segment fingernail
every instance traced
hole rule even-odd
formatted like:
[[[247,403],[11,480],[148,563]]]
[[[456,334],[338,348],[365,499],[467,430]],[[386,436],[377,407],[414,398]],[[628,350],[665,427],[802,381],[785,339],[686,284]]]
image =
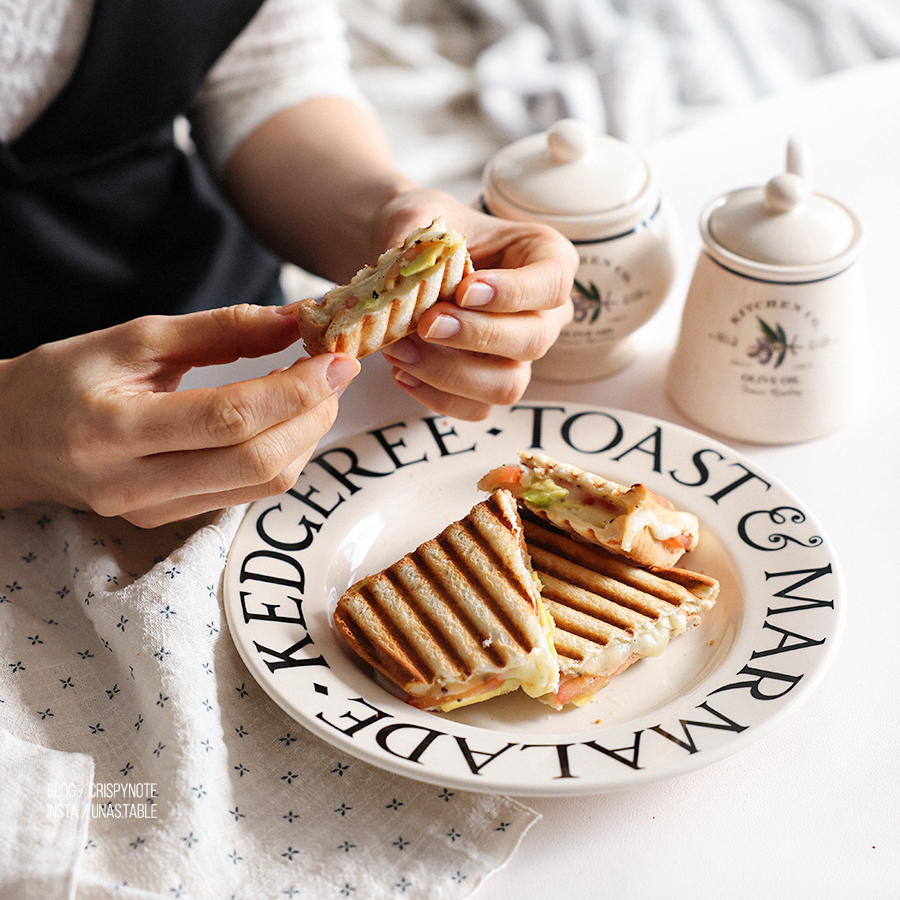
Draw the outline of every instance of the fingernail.
[[[295,301],[284,305],[276,307],[276,313],[287,316],[295,314],[304,301]]]
[[[425,335],[426,339],[437,340],[444,340],[452,337],[459,333],[461,326],[459,321],[453,317],[448,315],[439,315],[432,323]]]
[[[420,386],[423,383],[418,378],[403,370],[395,369],[393,372],[393,376],[396,382],[408,388],[413,389]]]
[[[407,365],[414,365],[420,361],[420,353],[418,348],[414,342],[408,338],[404,338],[385,348],[384,353],[385,357],[391,360]]]
[[[494,289],[489,285],[483,282],[474,281],[466,290],[459,304],[464,307],[479,307],[484,306],[491,302],[495,295]]]
[[[329,385],[332,389],[336,389],[348,383],[360,371],[360,364],[355,358],[346,356],[335,357],[326,370],[326,378]]]

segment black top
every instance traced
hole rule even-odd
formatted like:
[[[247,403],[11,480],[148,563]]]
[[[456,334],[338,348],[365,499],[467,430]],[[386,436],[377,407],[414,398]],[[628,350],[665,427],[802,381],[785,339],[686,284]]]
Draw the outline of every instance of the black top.
[[[258,10],[261,0],[97,0],[82,56],[69,82],[40,118],[18,140],[0,146],[0,303],[4,320],[0,328],[0,357],[11,357],[44,342],[105,327],[147,313],[174,313],[241,302],[278,303],[279,262],[250,235],[235,210],[227,204],[200,159],[175,146],[173,120],[185,111],[212,65]]]

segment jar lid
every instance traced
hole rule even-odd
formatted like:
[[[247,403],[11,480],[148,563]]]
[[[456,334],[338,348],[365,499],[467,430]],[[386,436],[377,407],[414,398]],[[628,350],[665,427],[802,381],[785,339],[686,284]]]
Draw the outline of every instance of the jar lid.
[[[764,186],[740,189],[727,194],[712,203],[701,217],[701,230],[708,244],[747,263],[767,267],[830,269],[847,265],[846,255],[854,251],[861,235],[859,223],[846,207],[830,197],[813,192],[808,172],[808,154],[803,144],[793,138],[788,145],[786,172],[773,178]]]
[[[651,215],[658,204],[658,196],[648,165],[639,153],[627,143],[607,135],[595,135],[582,121],[563,118],[546,131],[519,140],[499,151],[486,165],[483,181],[485,203],[492,213],[514,219],[538,219],[555,225],[570,238],[598,238],[629,230]]]

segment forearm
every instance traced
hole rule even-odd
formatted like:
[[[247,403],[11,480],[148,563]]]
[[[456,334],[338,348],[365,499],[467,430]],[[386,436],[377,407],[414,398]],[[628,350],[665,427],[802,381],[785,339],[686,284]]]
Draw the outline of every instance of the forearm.
[[[415,186],[397,170],[387,140],[377,120],[367,111],[341,97],[320,97],[277,113],[252,132],[238,147],[226,166],[223,177],[226,190],[251,226],[277,254],[311,271],[338,282],[347,281],[365,263],[373,262],[388,237],[381,214],[396,196]]]
[[[24,433],[29,426],[28,415],[28,405],[21,401],[18,387],[21,381],[21,359],[0,359],[0,452],[4,462],[0,469],[0,509],[9,509],[44,498],[35,477],[20,465],[27,444]],[[41,425],[44,421],[42,417],[35,417]]]

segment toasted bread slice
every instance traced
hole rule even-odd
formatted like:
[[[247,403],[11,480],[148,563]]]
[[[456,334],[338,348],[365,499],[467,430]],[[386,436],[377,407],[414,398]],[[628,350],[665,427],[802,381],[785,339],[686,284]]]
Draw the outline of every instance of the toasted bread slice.
[[[341,596],[334,614],[334,624],[349,646],[364,660],[405,692],[409,703],[421,709],[447,711],[519,688],[534,697],[557,692],[559,672],[552,640],[552,622],[541,601],[538,584],[529,563],[516,503],[509,492],[499,491],[475,506],[470,513],[383,571],[356,584]]]
[[[524,508],[563,530],[644,565],[673,566],[686,551],[696,548],[699,538],[699,523],[695,515],[678,510],[669,502],[640,483],[627,487],[544,455],[522,452],[519,465],[506,465],[493,470],[480,480],[478,488],[489,491],[499,488],[510,490]]]
[[[381,255],[374,266],[367,266],[358,272],[348,284],[334,287],[321,298],[305,300],[298,310],[298,320],[305,347],[310,355],[331,351],[344,353],[363,358],[415,331],[422,314],[439,300],[453,300],[456,289],[463,277],[473,270],[464,237],[446,226],[440,217],[429,226],[412,232],[400,247],[390,249]]]
[[[542,582],[542,596],[555,623],[554,642],[560,669],[560,688],[541,699],[558,709],[570,704],[581,705],[593,698],[610,680],[640,658],[662,654],[670,640],[698,623],[701,614],[715,605],[720,584],[711,577],[681,568],[641,567],[618,555],[576,539],[526,512],[522,517],[526,542],[533,568]]]

